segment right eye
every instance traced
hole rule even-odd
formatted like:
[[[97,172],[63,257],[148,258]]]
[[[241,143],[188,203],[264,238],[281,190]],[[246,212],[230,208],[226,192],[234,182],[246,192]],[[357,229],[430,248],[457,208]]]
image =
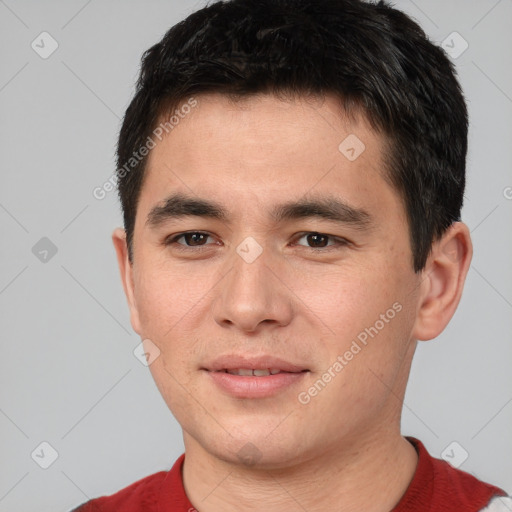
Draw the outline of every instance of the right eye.
[[[167,238],[164,242],[166,246],[174,245],[175,246],[182,246],[184,249],[196,247],[204,247],[206,244],[206,240],[212,236],[205,232],[193,231],[183,233]],[[181,242],[183,239],[184,243]]]

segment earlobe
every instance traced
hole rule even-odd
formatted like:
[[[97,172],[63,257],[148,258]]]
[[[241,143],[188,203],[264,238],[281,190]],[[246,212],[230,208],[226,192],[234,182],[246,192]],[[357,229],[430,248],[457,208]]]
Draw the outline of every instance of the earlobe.
[[[439,241],[434,242],[433,247],[421,276],[419,300],[415,324],[412,335],[415,339],[425,341],[437,337],[445,328],[453,316],[460,301],[466,277],[472,259],[472,245],[468,227],[463,222],[454,222]]]
[[[126,233],[124,229],[120,228],[116,228],[112,234],[112,239],[116,253],[122,283],[130,311],[131,324],[134,330],[140,335],[140,325],[138,311],[136,304],[134,289],[133,266],[129,260],[126,239]]]

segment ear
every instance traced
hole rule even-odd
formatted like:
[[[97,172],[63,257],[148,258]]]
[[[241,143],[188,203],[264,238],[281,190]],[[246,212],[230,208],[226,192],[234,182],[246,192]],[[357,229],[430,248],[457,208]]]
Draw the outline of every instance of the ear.
[[[128,250],[126,239],[126,234],[125,230],[121,228],[116,228],[112,234],[112,240],[116,251],[119,269],[124,290],[130,310],[130,314],[131,324],[134,330],[140,335],[140,321],[134,293],[133,264],[129,261]]]
[[[455,312],[461,297],[465,280],[471,261],[473,252],[471,239],[468,227],[463,222],[454,222],[441,238],[433,243],[432,250],[425,267],[420,278],[420,290],[416,319],[412,334],[414,339],[426,341],[437,337],[445,328]]]

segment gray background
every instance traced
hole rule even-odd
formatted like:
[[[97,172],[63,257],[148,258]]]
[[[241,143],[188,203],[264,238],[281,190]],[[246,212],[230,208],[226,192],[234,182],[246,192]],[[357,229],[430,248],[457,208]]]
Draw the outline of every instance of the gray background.
[[[131,96],[142,52],[160,39],[168,28],[205,3],[186,0],[122,1],[0,1],[0,109],[1,180],[0,197],[0,303],[2,334],[0,392],[0,511],[66,511],[91,497],[113,492],[146,475],[170,467],[183,450],[180,428],[163,402],[146,367],[132,354],[140,340],[132,331],[109,234],[122,221],[115,191],[99,202],[91,193],[114,172],[114,149],[121,118]],[[512,492],[512,199],[512,95],[511,36],[512,1],[400,1],[395,5],[413,16],[438,44],[456,30],[470,45],[455,61],[469,104],[471,122],[467,193],[463,217],[472,231],[475,253],[460,307],[446,331],[436,340],[419,345],[404,406],[403,433],[420,438],[437,457],[454,441],[458,442],[450,456],[460,460],[466,450],[469,455],[461,468]],[[48,31],[60,46],[45,60],[30,47],[42,31]],[[46,440],[59,454],[47,470],[38,465],[51,462],[51,450],[39,444]],[[54,256],[48,249],[46,237],[58,248]],[[454,40],[455,51],[462,42]]]

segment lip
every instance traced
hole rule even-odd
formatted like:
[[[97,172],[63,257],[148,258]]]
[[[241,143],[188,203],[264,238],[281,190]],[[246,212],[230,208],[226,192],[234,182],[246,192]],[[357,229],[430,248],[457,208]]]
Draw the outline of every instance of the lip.
[[[237,398],[262,398],[272,396],[300,382],[309,370],[303,367],[272,356],[265,356],[253,357],[233,355],[226,355],[216,359],[206,367],[201,368],[219,389],[231,396]],[[279,369],[282,373],[265,376],[241,376],[227,373],[223,370],[232,370],[241,368],[261,370],[266,369]]]
[[[278,369],[284,372],[295,373],[306,371],[309,370],[303,366],[298,365],[270,355],[255,356],[239,355],[223,355],[225,356],[220,356],[204,367],[202,369],[210,371],[233,370],[233,369],[246,368],[263,370],[264,369]]]

